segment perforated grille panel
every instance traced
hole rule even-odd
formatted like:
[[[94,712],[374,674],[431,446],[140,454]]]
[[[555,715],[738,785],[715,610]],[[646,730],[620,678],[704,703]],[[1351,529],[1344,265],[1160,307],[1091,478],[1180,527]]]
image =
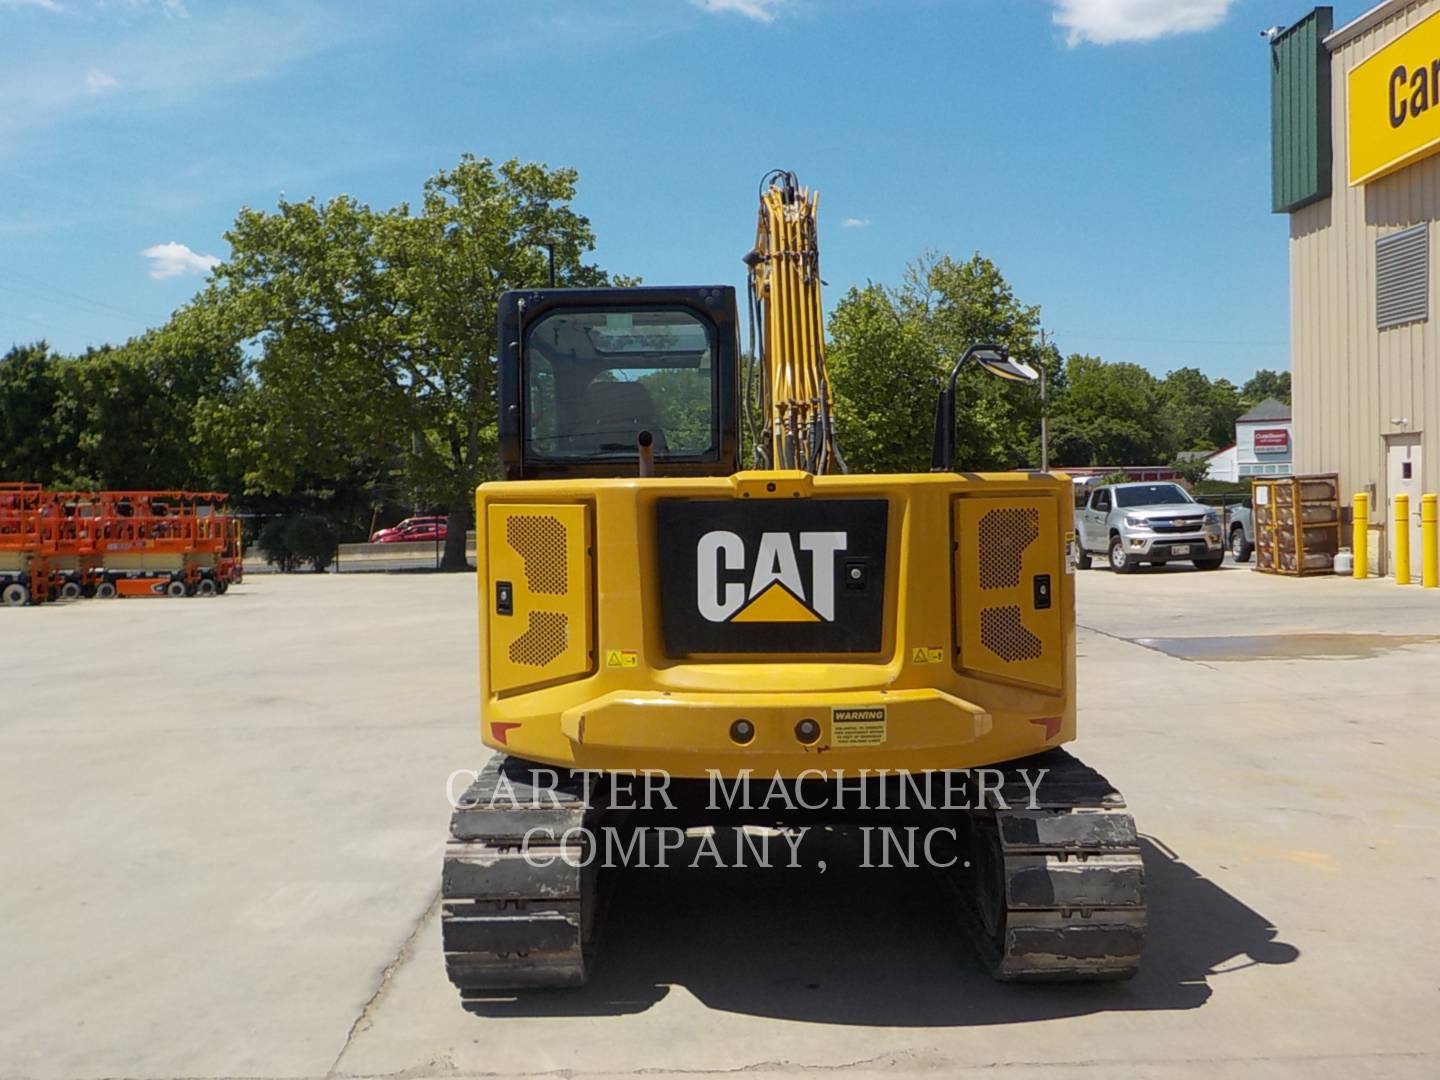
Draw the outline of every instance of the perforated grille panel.
[[[1037,660],[1042,656],[1042,642],[1023,625],[1021,610],[1018,606],[987,608],[980,613],[981,640],[986,648],[1008,663]]]
[[[508,544],[522,557],[528,587],[534,594],[565,595],[568,587],[566,558],[566,530],[564,524],[552,515],[514,515],[506,521],[506,536]]]
[[[593,668],[596,658],[591,617],[591,509],[585,505],[557,503],[485,503],[485,488],[480,489],[480,511],[486,523],[485,543],[479,548],[483,603],[486,609],[484,646],[489,658],[484,670],[486,692],[506,694],[582,676]]]
[[[994,492],[985,484],[969,490],[955,502],[954,606],[957,644],[955,664],[960,670],[1055,691],[1063,688],[1066,676],[1065,624],[1071,600],[1064,572],[1065,539],[1062,522],[1069,523],[1072,493],[1068,484],[1048,477],[1031,476],[1022,487],[1012,483]]]
[[[557,659],[566,650],[568,639],[568,621],[565,614],[532,610],[529,614],[528,629],[512,642],[509,649],[510,660],[514,663],[543,667]]]
[[[982,589],[987,590],[1016,587],[1020,583],[1024,552],[1040,535],[1038,510],[1031,508],[992,509],[982,518],[979,528],[979,582]]]

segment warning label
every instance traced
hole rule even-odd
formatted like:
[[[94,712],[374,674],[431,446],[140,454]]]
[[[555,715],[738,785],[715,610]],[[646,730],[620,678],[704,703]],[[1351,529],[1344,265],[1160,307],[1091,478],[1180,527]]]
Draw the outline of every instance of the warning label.
[[[634,650],[609,650],[606,654],[606,667],[611,668],[638,668],[638,652]]]
[[[884,706],[854,708],[832,708],[832,747],[882,746],[886,740],[886,710]]]

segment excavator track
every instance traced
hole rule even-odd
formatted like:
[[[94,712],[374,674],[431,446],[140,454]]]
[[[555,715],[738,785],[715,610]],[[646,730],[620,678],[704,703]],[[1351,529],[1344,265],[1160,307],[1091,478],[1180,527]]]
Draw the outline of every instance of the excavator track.
[[[599,811],[592,801],[595,780],[497,755],[480,772],[452,816],[442,875],[442,940],[448,977],[463,994],[583,985],[587,979],[595,918],[596,873],[586,856],[584,832]]]
[[[967,869],[945,873],[944,882],[956,896],[963,924],[995,978],[1004,981],[1093,981],[1129,979],[1138,969],[1146,925],[1145,876],[1135,824],[1121,796],[1105,778],[1063,750],[1057,750],[1000,766],[1004,782],[986,792],[985,807],[965,815],[970,837]],[[1034,780],[1040,769],[1047,770],[1032,795],[1024,777]]]

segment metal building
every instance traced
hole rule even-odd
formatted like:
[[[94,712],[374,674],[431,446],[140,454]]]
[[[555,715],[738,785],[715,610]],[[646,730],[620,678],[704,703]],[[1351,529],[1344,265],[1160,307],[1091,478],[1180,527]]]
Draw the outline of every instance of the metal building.
[[[1440,487],[1440,327],[1434,322],[1435,225],[1440,213],[1440,0],[1387,0],[1348,25],[1334,29],[1332,8],[1322,6],[1271,39],[1273,210],[1290,215],[1290,234],[1294,463],[1297,472],[1339,472],[1344,492],[1370,492],[1373,525],[1386,533],[1381,552],[1393,551],[1393,496],[1404,491],[1411,496],[1412,551],[1418,573],[1420,493]]]

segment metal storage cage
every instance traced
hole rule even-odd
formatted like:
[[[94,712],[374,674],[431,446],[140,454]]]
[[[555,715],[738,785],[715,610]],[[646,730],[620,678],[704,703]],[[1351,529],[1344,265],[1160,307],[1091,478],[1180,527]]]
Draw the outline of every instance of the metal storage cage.
[[[1338,473],[1256,478],[1252,482],[1256,562],[1255,569],[1261,572],[1298,576],[1333,573],[1334,561],[1340,546],[1341,528]]]

